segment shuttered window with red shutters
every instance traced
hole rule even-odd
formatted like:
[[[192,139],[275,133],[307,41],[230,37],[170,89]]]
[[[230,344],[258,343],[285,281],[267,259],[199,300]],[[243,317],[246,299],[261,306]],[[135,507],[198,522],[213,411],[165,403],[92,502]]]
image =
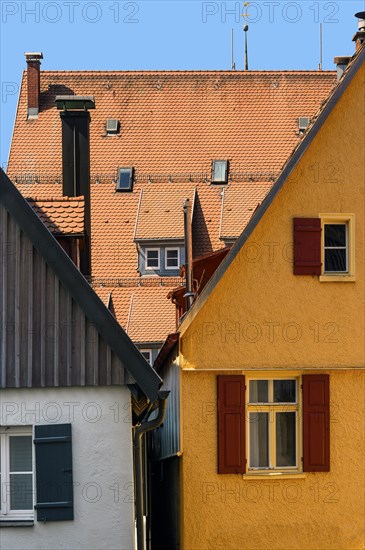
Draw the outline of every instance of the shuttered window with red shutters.
[[[303,375],[302,379],[303,389],[303,470],[309,472],[330,471],[330,414],[329,391],[329,375],[323,374],[318,375]]]
[[[322,266],[321,259],[321,218],[294,218],[294,275],[321,275]]]
[[[236,376],[218,376],[218,473],[226,474],[233,473],[245,473],[246,464],[245,463],[245,377],[240,375]]]

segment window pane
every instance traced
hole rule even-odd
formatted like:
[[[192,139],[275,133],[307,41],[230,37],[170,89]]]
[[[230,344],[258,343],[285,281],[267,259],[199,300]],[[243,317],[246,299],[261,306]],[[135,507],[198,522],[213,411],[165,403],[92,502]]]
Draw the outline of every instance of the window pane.
[[[274,380],[274,402],[296,403],[296,380]]]
[[[10,437],[10,472],[25,472],[32,471],[32,436],[20,436],[18,437]]]
[[[268,439],[269,437],[268,427],[269,423],[269,413],[249,413],[249,426],[250,434],[249,438],[250,442],[250,467],[254,468],[269,467]]]
[[[32,478],[32,474],[10,474],[10,506],[11,510],[33,510]]]
[[[278,412],[276,415],[276,466],[281,467],[296,466],[296,412]]]
[[[342,247],[346,246],[346,224],[325,224],[325,247]]]
[[[169,267],[178,267],[178,250],[166,250],[166,265]]]
[[[225,182],[226,180],[226,161],[214,161],[213,174],[213,181],[218,182]]]
[[[159,261],[159,254],[158,250],[148,250],[147,253],[147,265],[150,267],[158,267]]]
[[[269,398],[268,397],[268,380],[251,380],[249,383],[249,397],[250,395],[249,403],[267,403]]]
[[[346,249],[325,249],[325,272],[347,272],[347,253]]]

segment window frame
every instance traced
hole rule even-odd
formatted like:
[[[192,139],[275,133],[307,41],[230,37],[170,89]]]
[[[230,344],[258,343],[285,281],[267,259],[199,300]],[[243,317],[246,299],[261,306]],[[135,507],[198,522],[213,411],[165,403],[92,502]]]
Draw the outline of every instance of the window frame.
[[[320,282],[355,282],[355,231],[354,227],[355,223],[355,218],[354,214],[344,213],[335,213],[333,214],[325,213],[319,215],[321,219],[321,257],[322,267],[321,274],[319,278]],[[331,225],[329,224],[338,225],[346,224],[346,240],[347,262],[347,272],[329,272],[325,271],[325,225]]]
[[[32,438],[32,468],[31,472],[23,472],[32,475],[32,508],[27,510],[10,510],[10,493],[3,494],[1,490],[0,509],[0,517],[1,521],[34,521],[35,489],[35,455],[33,430],[31,426],[1,426],[0,430],[1,450],[0,448],[1,458],[1,486],[6,491],[10,484],[10,437],[17,437],[26,436]]]
[[[246,416],[245,420],[246,426],[245,434],[246,440],[246,475],[253,476],[289,474],[303,474],[303,469],[302,457],[303,455],[303,440],[302,436],[303,420],[302,392],[300,390],[302,386],[301,374],[288,374],[284,376],[276,375],[271,375],[266,373],[262,375],[246,376],[246,387],[245,398]],[[296,412],[296,462],[295,466],[276,466],[276,412]],[[269,414],[268,431],[269,440],[268,445],[269,467],[250,467],[250,413],[265,412]],[[250,382],[255,380],[269,380],[269,399],[273,389],[275,380],[296,380],[296,403],[250,403]]]
[[[173,270],[175,271],[180,269],[180,248],[178,247],[166,247],[165,250],[165,270]],[[172,267],[167,265],[167,252],[169,251],[177,251],[177,261],[178,265],[176,267]]]
[[[152,367],[152,348],[142,348],[138,350],[142,353],[140,354],[147,353],[149,354],[149,358],[148,360],[145,358]]]
[[[224,185],[228,184],[229,160],[225,159],[215,159],[213,160],[212,161],[212,168],[211,179],[211,183],[219,185],[219,184]],[[215,174],[215,164],[217,163],[225,163],[225,179],[223,180],[216,180],[214,176]]]
[[[161,251],[160,247],[147,247],[149,248],[145,248],[145,270],[152,271],[159,271],[161,268]],[[148,266],[148,252],[151,251],[157,251],[158,253],[158,259],[157,257],[158,262],[158,266]]]

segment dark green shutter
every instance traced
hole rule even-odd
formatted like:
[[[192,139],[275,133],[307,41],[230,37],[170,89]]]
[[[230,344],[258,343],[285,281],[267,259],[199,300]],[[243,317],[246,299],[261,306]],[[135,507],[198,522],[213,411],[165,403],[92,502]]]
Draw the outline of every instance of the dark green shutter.
[[[36,496],[37,521],[65,521],[74,519],[73,506],[72,448],[71,429],[71,424],[60,424],[58,425],[49,425],[35,426],[35,437],[34,441],[35,445],[36,463]]]

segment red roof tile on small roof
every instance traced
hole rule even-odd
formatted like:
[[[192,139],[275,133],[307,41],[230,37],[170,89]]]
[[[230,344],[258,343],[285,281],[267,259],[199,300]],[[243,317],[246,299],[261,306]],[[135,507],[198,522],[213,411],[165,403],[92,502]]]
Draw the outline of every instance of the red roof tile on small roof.
[[[27,198],[28,202],[32,207],[43,222],[52,233],[58,235],[84,235],[84,197],[64,197],[55,198],[45,198],[31,197]]]
[[[238,185],[233,185],[224,190],[224,195],[222,203],[222,213],[220,235],[222,239],[236,238],[240,235],[258,206],[266,196],[273,184],[272,182],[246,182],[243,188]]]
[[[185,199],[189,199],[193,208],[194,203],[195,187],[190,183],[167,183],[165,184],[151,184],[142,188],[141,192],[136,224],[135,241],[142,240],[184,239],[184,225],[183,204]]]

